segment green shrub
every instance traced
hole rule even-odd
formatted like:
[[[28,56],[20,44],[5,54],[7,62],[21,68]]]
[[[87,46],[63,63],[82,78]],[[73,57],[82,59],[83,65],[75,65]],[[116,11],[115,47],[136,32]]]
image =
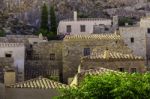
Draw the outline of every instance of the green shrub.
[[[56,98],[59,99],[150,99],[150,75],[149,73],[143,74],[137,74],[119,73],[105,73],[105,74],[94,76],[87,76],[84,80],[78,87],[74,88],[66,89],[62,90],[62,96]]]

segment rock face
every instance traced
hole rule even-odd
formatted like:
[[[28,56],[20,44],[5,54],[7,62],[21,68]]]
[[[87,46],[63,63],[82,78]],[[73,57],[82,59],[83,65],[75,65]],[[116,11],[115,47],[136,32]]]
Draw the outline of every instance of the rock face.
[[[14,15],[9,13],[9,14],[5,12],[0,11],[0,31],[3,31],[7,34],[13,34],[11,35],[18,34],[22,34],[26,35],[29,34],[33,34],[36,30],[37,29],[33,26],[24,22],[19,19],[17,19]]]
[[[4,0],[4,2],[7,8],[10,12],[17,13],[21,13],[18,15],[17,16],[24,21],[26,21],[34,25],[38,25],[40,21],[39,18],[40,18],[40,14],[41,6],[44,4],[42,3],[46,3],[48,6],[53,5],[55,6],[55,8],[58,20],[67,18],[72,17],[72,12],[73,10],[77,10],[80,14],[81,18],[84,14],[84,16],[89,17],[107,17],[107,14],[103,12],[103,9],[108,8],[120,7],[125,6],[131,6],[136,4],[140,2],[146,2],[146,0],[19,0],[21,1],[15,0],[9,0],[11,1]]]
[[[77,10],[79,15],[79,17],[97,17],[95,18],[101,17],[105,18],[112,17],[107,11],[104,11],[104,9],[121,8],[120,7],[122,8],[126,6],[130,6],[132,7],[133,5],[141,3],[146,2],[146,0],[0,0],[0,10],[5,9],[6,12],[9,13],[14,14],[16,18],[20,20],[25,24],[29,24],[32,26],[34,26],[39,27],[40,23],[40,20],[41,8],[45,2],[47,4],[48,8],[52,5],[54,5],[56,13],[57,19],[58,21],[64,19],[68,18],[72,18],[73,14],[73,10]]]

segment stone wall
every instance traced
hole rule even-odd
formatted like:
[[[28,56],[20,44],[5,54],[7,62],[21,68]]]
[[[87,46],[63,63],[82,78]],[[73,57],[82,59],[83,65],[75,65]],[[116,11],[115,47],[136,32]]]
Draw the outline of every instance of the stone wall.
[[[3,58],[7,58],[5,57],[9,58],[13,58],[14,62],[13,60],[13,64],[12,67],[16,68],[17,72],[16,76],[17,74],[17,81],[24,81],[24,70],[25,56],[25,47],[23,43],[0,43],[0,57]]]
[[[3,67],[1,68],[6,67],[12,67],[14,62],[13,58],[0,57],[0,67]]]
[[[144,56],[142,57],[146,58],[146,29],[140,27],[134,26],[136,27],[124,27],[120,28],[120,34],[122,37],[125,43],[126,44],[127,44],[130,49],[132,49],[134,54],[140,56]],[[133,42],[130,40],[133,39]]]
[[[38,44],[34,44],[32,47],[32,49],[30,53],[28,53],[28,57],[26,61],[25,72],[26,72],[25,76],[27,76],[24,78],[29,79],[33,78],[43,75],[41,76],[47,77],[51,77],[49,76],[54,77],[52,76],[56,77],[60,78],[62,74],[61,70],[62,72],[62,41],[49,41],[51,42],[47,42]]]
[[[5,99],[5,85],[1,83],[0,84],[0,99]]]
[[[113,60],[84,60],[81,65],[81,70],[85,70],[94,69],[101,67],[117,71],[119,71],[119,68],[124,68],[124,72],[127,72],[132,73],[132,70],[130,69],[136,68],[136,71],[140,73],[144,73],[146,70],[146,66],[144,66],[144,60],[117,60],[119,61],[115,60],[117,61]]]
[[[82,39],[84,40],[80,39],[73,40],[69,39],[71,40],[64,40],[63,47],[63,76],[64,82],[68,83],[67,82],[68,78],[72,77],[76,74],[78,69],[77,69],[81,61],[80,59],[84,56],[84,48],[90,48],[91,54],[93,51],[93,55],[95,53],[99,54],[103,52],[103,51],[107,49],[111,51],[113,51],[125,53],[131,53],[131,50],[126,46],[125,45],[121,39],[117,40],[113,39],[103,39],[99,40],[89,39]]]

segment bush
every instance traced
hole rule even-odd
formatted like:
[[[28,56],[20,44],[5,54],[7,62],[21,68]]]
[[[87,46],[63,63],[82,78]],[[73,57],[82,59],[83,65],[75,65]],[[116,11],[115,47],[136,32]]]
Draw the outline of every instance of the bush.
[[[6,36],[5,35],[5,34],[3,30],[0,30],[0,37]]]
[[[119,21],[119,26],[125,26],[125,23],[129,23],[127,24],[132,25],[134,24],[133,19],[125,17],[124,18],[120,18]]]
[[[105,74],[94,76],[87,76],[84,80],[78,87],[69,89],[65,89],[60,92],[62,92],[62,96],[56,98],[59,99],[150,99],[150,75],[149,73],[143,74],[137,74],[119,73],[105,73]]]

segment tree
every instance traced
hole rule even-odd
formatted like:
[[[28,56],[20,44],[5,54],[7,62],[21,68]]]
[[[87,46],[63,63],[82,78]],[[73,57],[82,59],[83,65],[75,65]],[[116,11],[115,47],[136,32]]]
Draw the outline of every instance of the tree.
[[[48,10],[46,4],[44,4],[42,8],[41,19],[41,25],[40,29],[43,29],[48,31]]]
[[[39,35],[41,32],[43,36],[47,36],[48,34],[48,30],[44,29],[40,29],[36,34]]]
[[[54,33],[55,37],[57,34],[57,27],[56,18],[55,11],[53,6],[51,6],[50,11],[50,23],[51,27],[50,32]]]
[[[119,26],[125,26],[125,23],[129,23],[127,24],[132,25],[134,24],[133,19],[125,17],[124,18],[120,18],[119,21]]]
[[[0,37],[6,36],[5,35],[5,34],[3,30],[0,30]]]
[[[150,99],[150,73],[142,74],[137,74],[119,73],[104,73],[104,74],[93,76],[87,76],[81,84],[77,87],[72,88],[68,89],[63,89],[62,92],[62,96],[55,98],[58,99]]]

